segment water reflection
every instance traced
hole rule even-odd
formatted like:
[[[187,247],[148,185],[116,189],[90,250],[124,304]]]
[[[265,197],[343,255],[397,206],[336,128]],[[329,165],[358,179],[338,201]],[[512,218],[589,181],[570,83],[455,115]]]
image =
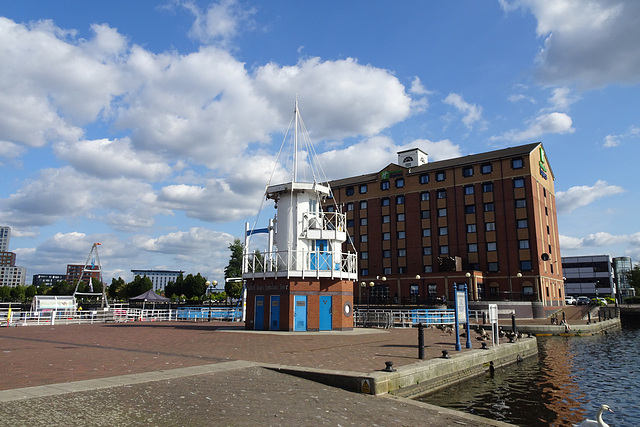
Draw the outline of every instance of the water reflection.
[[[595,336],[538,338],[539,356],[496,371],[493,375],[488,374],[419,398],[423,401],[522,426],[571,426],[587,418],[594,419],[599,405],[608,403],[616,413],[605,413],[604,420],[612,426],[640,426],[640,410],[637,405],[640,375],[636,368],[640,362],[640,328],[628,327],[621,330]]]

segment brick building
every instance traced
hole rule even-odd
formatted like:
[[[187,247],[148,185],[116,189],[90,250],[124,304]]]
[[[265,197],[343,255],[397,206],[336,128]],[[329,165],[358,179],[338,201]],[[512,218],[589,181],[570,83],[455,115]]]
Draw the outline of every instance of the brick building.
[[[552,309],[563,304],[564,296],[553,175],[541,142],[429,163],[426,154],[418,149],[398,152],[398,164],[392,163],[378,172],[332,181],[330,185],[334,200],[325,201],[325,210],[346,212],[347,231],[358,252],[359,278],[354,293],[355,303],[431,304],[452,299],[454,284],[467,283],[471,308],[482,308],[489,301],[499,301],[501,308],[514,309],[520,317],[543,317]]]

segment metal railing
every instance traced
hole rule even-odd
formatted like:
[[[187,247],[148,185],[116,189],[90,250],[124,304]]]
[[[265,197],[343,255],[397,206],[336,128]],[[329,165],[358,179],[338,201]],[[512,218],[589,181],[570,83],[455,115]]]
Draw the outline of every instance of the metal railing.
[[[321,272],[329,272],[333,276],[353,275],[357,276],[357,257],[355,253],[341,253],[335,254],[329,251],[311,250],[313,251],[304,250],[290,251],[287,250],[283,251],[269,251],[247,254],[248,260],[248,274],[256,276],[261,276],[267,273],[287,273],[298,271],[310,276],[316,275]]]

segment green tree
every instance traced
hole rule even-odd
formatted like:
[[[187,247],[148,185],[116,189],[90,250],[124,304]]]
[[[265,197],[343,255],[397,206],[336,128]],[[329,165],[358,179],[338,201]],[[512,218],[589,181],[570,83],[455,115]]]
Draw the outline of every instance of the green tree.
[[[225,268],[225,279],[234,278],[240,278],[242,275],[242,269],[243,245],[239,239],[237,238],[228,246],[231,253],[229,264]],[[242,291],[242,282],[229,281],[225,280],[225,292],[228,297],[236,299],[241,297]]]
[[[182,283],[182,288],[180,293],[185,295],[189,299],[197,296],[198,299],[204,295],[206,291],[206,279],[199,273],[198,272],[196,277],[189,273]]]
[[[0,287],[0,300],[5,301],[10,301],[11,297],[11,288],[8,286],[4,286]]]
[[[118,279],[112,278],[112,282],[108,289],[108,296],[113,299],[120,298],[120,296],[124,294],[126,286],[126,282],[120,277]]]
[[[183,293],[184,277],[182,273],[180,273],[176,279],[176,281],[167,283],[166,287],[165,288],[165,295],[174,295],[178,296],[182,294]]]
[[[74,291],[75,287],[73,287],[65,280],[61,280],[63,281],[58,281],[51,289],[50,295],[72,295]]]
[[[127,298],[134,297],[152,289],[153,285],[152,281],[146,275],[142,277],[136,275],[133,282],[129,283],[127,287]]]
[[[31,300],[37,293],[37,288],[35,285],[31,285],[29,286],[28,286],[25,292],[25,296],[27,300]]]
[[[26,288],[27,287],[18,285],[19,286],[12,287],[10,291],[10,296],[12,301],[18,301],[22,302],[26,299],[25,294]]]

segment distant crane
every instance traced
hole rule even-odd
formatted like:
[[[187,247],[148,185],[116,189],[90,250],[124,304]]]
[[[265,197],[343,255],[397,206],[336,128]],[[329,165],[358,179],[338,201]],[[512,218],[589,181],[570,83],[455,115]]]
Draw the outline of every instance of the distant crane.
[[[102,271],[98,251],[98,247],[102,243],[94,243],[92,246],[77,283],[73,294],[74,298],[78,295],[97,296],[101,296],[101,308],[105,308],[105,303],[107,308],[109,308],[108,301],[106,297],[106,287],[102,280]],[[93,292],[92,275],[97,273],[99,282],[102,286],[102,292]],[[79,287],[86,275],[88,278],[89,292],[78,292]]]

